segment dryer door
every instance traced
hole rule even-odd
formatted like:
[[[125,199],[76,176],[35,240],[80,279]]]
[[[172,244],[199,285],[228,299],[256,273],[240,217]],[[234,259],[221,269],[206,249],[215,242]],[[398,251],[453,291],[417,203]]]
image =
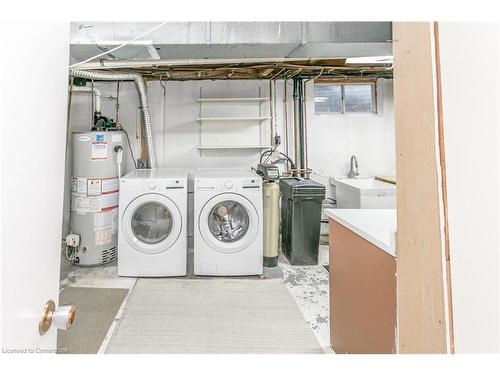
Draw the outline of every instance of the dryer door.
[[[182,217],[179,209],[173,201],[163,195],[155,194],[144,194],[133,200],[126,208],[122,216],[121,228],[126,239],[133,248],[138,251],[145,254],[156,254],[167,250],[178,240],[182,226]]]
[[[256,209],[250,201],[241,195],[232,193],[222,193],[212,198],[206,203],[201,211],[198,221],[200,232],[205,242],[213,249],[219,252],[227,254],[233,254],[244,250],[254,241],[257,234],[260,220]]]

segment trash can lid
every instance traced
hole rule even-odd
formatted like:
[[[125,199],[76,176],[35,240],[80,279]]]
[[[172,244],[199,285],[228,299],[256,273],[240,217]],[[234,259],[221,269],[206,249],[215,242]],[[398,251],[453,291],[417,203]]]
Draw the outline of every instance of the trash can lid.
[[[324,197],[326,189],[324,185],[313,180],[300,177],[290,177],[286,178],[280,178],[280,191],[286,195],[297,196],[297,195],[304,196],[322,196]]]

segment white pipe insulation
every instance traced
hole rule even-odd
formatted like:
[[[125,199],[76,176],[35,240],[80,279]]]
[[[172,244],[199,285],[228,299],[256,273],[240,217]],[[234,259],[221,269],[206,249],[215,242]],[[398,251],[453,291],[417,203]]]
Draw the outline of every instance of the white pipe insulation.
[[[101,112],[101,96],[100,92],[96,87],[84,86],[77,86],[73,85],[70,89],[73,93],[77,92],[92,93],[94,94],[94,106],[95,112]]]
[[[145,79],[138,73],[120,73],[104,71],[90,70],[70,70],[70,76],[88,79],[108,81],[134,81],[136,85],[139,95],[144,123],[146,140],[147,146],[149,167],[152,169],[156,169],[157,167],[152,136],[151,120],[148,105]]]

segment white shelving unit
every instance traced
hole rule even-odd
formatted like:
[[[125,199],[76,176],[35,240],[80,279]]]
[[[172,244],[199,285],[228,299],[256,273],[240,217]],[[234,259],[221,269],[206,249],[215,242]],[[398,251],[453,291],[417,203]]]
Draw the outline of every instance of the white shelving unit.
[[[240,102],[260,102],[269,101],[269,98],[200,98],[196,100],[199,103],[221,103]]]
[[[238,146],[198,146],[197,149],[202,150],[223,150],[232,149],[236,150],[241,149],[258,149],[258,150],[270,148],[272,147],[268,145],[240,145]]]
[[[269,97],[261,97],[259,87],[259,97],[225,97],[213,98],[203,97],[201,88],[200,91],[200,97],[196,100],[200,105],[198,121],[200,125],[199,130],[199,144],[197,147],[200,153],[205,150],[253,150],[258,151],[272,147],[262,143],[262,124],[268,120],[272,125],[272,116],[263,116],[262,104],[270,101]],[[259,138],[260,144],[241,145],[237,144],[203,144],[203,130],[204,126],[215,126],[218,124],[227,124],[232,122],[242,127],[258,124]],[[242,110],[247,116],[237,116],[234,110],[231,116],[225,117],[217,116],[218,112],[209,110],[212,116],[203,116],[203,105],[217,105],[217,108],[224,106],[244,106]],[[247,106],[256,106],[256,110],[246,111]],[[256,116],[248,116],[250,114],[256,112]]]
[[[201,117],[196,119],[199,122],[219,122],[232,121],[236,122],[243,121],[264,121],[269,120],[272,118],[270,117]]]

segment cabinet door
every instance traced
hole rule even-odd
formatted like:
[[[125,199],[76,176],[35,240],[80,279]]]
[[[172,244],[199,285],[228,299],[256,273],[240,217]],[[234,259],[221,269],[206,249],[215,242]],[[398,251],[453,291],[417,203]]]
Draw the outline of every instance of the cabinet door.
[[[330,220],[330,299],[331,344],[336,353],[396,353],[396,263],[395,258],[385,252],[337,222]]]

